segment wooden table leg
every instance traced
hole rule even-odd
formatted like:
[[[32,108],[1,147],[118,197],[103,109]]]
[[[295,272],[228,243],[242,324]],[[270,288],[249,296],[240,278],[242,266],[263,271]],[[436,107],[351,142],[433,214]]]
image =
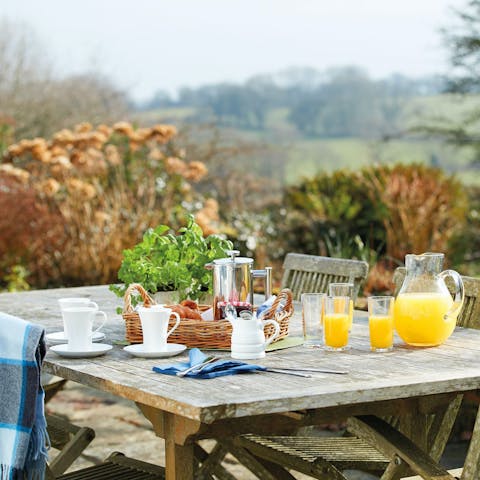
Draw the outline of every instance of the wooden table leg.
[[[194,476],[194,447],[193,443],[185,445],[179,445],[175,443],[176,434],[175,429],[176,424],[175,419],[175,415],[170,413],[164,412],[164,419],[165,450],[166,474],[166,480],[193,480]]]

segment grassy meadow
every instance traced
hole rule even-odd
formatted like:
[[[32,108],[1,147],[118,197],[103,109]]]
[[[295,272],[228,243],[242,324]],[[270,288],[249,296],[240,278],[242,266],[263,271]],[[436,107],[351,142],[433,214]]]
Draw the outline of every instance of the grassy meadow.
[[[264,129],[255,131],[218,127],[221,137],[224,141],[237,140],[268,145],[272,153],[262,161],[274,163],[276,157],[282,165],[284,183],[289,184],[295,183],[305,176],[310,176],[320,171],[330,171],[344,168],[355,169],[374,163],[386,164],[395,163],[419,163],[442,167],[446,172],[455,173],[463,182],[480,184],[480,171],[472,166],[474,152],[468,147],[459,148],[434,139],[428,139],[417,136],[407,136],[386,141],[361,138],[309,138],[300,134],[292,124],[288,122],[288,108],[277,108],[267,112]],[[460,119],[470,107],[480,107],[480,99],[470,97],[467,102],[451,95],[438,95],[430,97],[418,97],[407,102],[402,111],[401,119],[402,131],[425,123],[444,124],[440,122]],[[192,107],[174,107],[138,113],[139,121],[150,123],[157,122],[165,122],[172,123],[180,127],[186,123],[199,122],[198,118],[204,118],[204,122],[214,124],[214,119],[200,116]],[[273,163],[270,168],[276,168]]]

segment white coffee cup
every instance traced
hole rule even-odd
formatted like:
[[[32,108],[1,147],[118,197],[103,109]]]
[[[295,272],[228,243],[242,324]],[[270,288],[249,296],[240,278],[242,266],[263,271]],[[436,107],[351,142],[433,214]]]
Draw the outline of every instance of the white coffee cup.
[[[62,312],[62,318],[63,316],[63,310],[66,308],[81,306],[91,307],[97,310],[100,309],[96,303],[85,297],[65,297],[58,299],[59,306]],[[69,337],[68,332],[68,328],[64,319],[64,335],[67,340]]]
[[[162,305],[153,305],[150,307],[139,307],[138,310],[141,322],[143,335],[143,344],[146,351],[154,352],[165,351],[168,338],[178,326],[180,322],[180,318],[178,314],[170,309]],[[171,315],[176,316],[176,323],[169,331],[168,328],[169,320]]]
[[[91,351],[93,334],[99,331],[104,325],[107,320],[107,315],[103,312],[92,306],[76,306],[72,307],[63,308],[62,313],[65,325],[69,333],[68,340],[68,348],[73,351]],[[93,331],[93,323],[96,316],[102,316],[103,320],[98,328]]]

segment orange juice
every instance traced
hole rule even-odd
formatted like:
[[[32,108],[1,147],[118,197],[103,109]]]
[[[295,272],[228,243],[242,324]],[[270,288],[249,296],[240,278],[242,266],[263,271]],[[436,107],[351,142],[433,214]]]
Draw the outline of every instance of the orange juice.
[[[416,346],[435,346],[444,342],[452,333],[456,324],[456,316],[451,316],[444,318],[447,311],[450,310],[453,304],[453,300],[449,293],[404,293],[399,295],[395,301],[394,310],[395,328],[400,337],[407,343]]]
[[[353,310],[354,304],[353,306],[353,301],[354,300],[350,299],[349,310],[349,330],[350,332],[353,324]]]
[[[324,338],[326,346],[336,349],[340,349],[346,347],[348,344],[349,320],[349,315],[342,313],[332,313],[324,315]]]
[[[335,298],[334,303],[334,309],[336,313],[341,313],[345,311],[345,301],[344,299],[340,297],[341,298]],[[353,301],[351,298],[349,301],[349,331],[351,330],[353,322]]]
[[[370,342],[373,350],[382,349],[382,350],[391,348],[393,344],[393,317],[390,315],[371,315],[369,318]]]

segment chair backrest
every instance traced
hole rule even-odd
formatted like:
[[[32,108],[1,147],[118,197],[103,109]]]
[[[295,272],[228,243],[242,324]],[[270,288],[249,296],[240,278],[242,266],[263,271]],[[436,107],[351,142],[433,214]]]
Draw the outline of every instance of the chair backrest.
[[[361,282],[365,279],[368,273],[368,263],[364,261],[334,258],[293,253],[288,253],[283,264],[284,272],[282,283],[282,288],[288,288],[292,291],[294,300],[300,300],[301,294],[307,292],[311,292],[328,293],[328,284],[336,282],[349,282],[354,284],[354,293],[355,299],[358,294]]]
[[[464,304],[457,320],[457,325],[463,327],[480,329],[480,278],[462,276],[465,292]],[[393,281],[395,285],[395,295],[397,295],[400,288],[406,275],[406,267],[399,267],[394,271]],[[454,290],[454,285],[447,279],[446,285],[452,293]]]

